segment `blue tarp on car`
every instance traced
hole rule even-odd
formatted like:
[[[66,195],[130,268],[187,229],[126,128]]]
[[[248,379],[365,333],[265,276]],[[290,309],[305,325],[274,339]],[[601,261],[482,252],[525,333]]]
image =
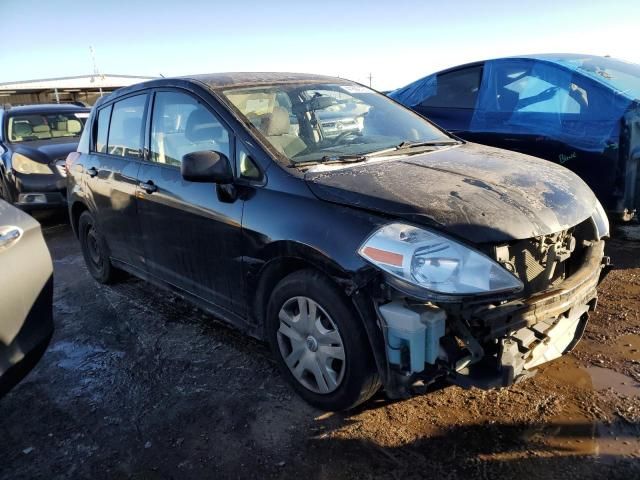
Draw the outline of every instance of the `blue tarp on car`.
[[[640,97],[640,66],[608,58],[573,55],[541,55],[524,58],[506,58],[484,62],[481,84],[469,128],[471,132],[536,135],[549,138],[586,151],[600,152],[618,142],[621,119],[633,100]],[[409,107],[414,107],[437,93],[437,74],[432,74],[390,93],[390,97]]]

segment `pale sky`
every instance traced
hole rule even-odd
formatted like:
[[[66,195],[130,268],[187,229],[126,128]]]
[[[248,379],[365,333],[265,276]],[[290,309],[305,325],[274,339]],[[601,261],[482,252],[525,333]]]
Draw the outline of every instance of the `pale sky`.
[[[636,47],[637,31],[640,21],[640,1],[575,1],[521,0],[517,2],[481,1],[377,1],[356,2],[329,0],[310,2],[284,0],[252,1],[157,0],[150,2],[131,0],[121,2],[88,0],[68,1],[0,0],[2,39],[0,43],[0,82],[4,82],[88,74],[94,71],[88,46],[94,46],[98,68],[102,73],[165,76],[231,71],[294,71],[341,76],[367,84],[371,73],[373,87],[382,90],[396,88],[440,69],[476,60],[517,54],[554,52],[608,55],[640,64],[640,50]]]

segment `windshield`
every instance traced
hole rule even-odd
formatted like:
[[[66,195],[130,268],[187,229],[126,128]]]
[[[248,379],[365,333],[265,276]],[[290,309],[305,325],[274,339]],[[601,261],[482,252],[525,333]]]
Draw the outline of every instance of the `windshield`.
[[[14,115],[9,117],[8,121],[7,134],[10,143],[17,143],[64,137],[70,137],[75,138],[80,136],[85,122],[89,112],[65,113],[56,112],[43,114],[39,113],[32,113],[21,115]]]
[[[261,134],[268,143],[294,163],[321,161],[329,157],[357,156],[395,147],[402,143],[451,141],[450,137],[417,115],[395,103],[383,95],[361,86],[353,84],[342,85],[319,83],[315,84],[293,84],[273,85],[265,87],[236,88],[225,90],[223,95]]]

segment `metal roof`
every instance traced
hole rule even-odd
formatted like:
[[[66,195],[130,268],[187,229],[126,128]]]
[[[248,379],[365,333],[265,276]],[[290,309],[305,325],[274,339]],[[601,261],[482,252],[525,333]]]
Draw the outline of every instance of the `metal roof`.
[[[12,106],[7,109],[14,113],[44,113],[64,111],[88,112],[92,109],[89,107],[82,107],[78,105],[67,103],[62,103],[58,104],[38,104],[28,105]]]
[[[81,90],[105,88],[117,88],[130,85],[155,78],[153,77],[106,74],[98,74],[96,75],[89,75],[65,77],[9,82],[0,83],[0,92],[19,92],[45,90],[69,90],[76,89]]]

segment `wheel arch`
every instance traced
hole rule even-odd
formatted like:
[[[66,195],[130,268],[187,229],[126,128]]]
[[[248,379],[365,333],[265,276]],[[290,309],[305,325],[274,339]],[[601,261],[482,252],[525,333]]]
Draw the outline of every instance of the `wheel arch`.
[[[70,213],[70,220],[73,231],[77,239],[79,234],[78,229],[79,218],[84,211],[88,211],[89,209],[86,204],[81,201],[75,201],[72,205],[69,211]]]
[[[248,281],[249,291],[255,291],[251,308],[251,314],[260,331],[261,336],[264,336],[264,330],[267,306],[272,293],[278,282],[295,271],[306,269],[312,269],[326,276],[348,297],[363,284],[365,275],[358,271],[352,271],[342,266],[318,250],[310,246],[295,242],[284,241],[271,243],[265,252],[265,256],[260,261],[262,265],[254,275],[248,274]]]

